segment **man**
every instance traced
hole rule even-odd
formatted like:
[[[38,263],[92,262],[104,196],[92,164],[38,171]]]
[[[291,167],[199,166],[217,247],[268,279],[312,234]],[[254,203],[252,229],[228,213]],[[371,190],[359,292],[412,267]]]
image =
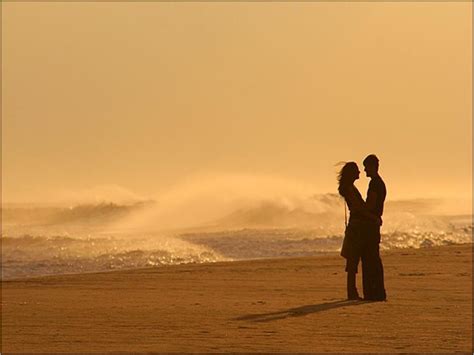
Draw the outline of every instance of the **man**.
[[[364,295],[366,300],[382,301],[386,301],[386,294],[384,284],[384,275],[383,266],[379,251],[380,237],[380,224],[369,221],[367,227],[367,246],[364,254],[362,258],[363,278]],[[381,218],[383,214],[384,204],[386,196],[386,188],[384,183],[378,172],[379,166],[379,161],[375,154],[371,154],[364,159],[363,163],[367,177],[371,179],[367,193],[366,204],[367,209],[372,213]]]

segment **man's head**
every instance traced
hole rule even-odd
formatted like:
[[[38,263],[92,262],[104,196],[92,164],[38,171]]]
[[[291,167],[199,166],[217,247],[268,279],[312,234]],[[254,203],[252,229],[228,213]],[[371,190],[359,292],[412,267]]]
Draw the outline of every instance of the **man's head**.
[[[364,167],[364,171],[366,172],[367,177],[373,177],[378,175],[379,161],[379,160],[375,154],[370,154],[364,159],[363,163]]]

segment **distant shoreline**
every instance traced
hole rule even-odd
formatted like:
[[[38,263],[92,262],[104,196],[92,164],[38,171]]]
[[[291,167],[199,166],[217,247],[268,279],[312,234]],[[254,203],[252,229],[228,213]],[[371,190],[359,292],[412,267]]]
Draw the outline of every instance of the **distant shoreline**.
[[[44,278],[66,276],[83,275],[98,274],[107,273],[105,274],[145,270],[160,268],[164,268],[178,266],[207,265],[212,265],[226,263],[235,263],[257,261],[265,261],[280,260],[300,258],[315,258],[323,256],[339,256],[340,251],[315,251],[313,255],[303,256],[281,256],[271,257],[253,258],[234,260],[226,260],[211,262],[186,262],[175,264],[133,268],[124,268],[107,270],[75,272],[55,273],[38,275],[14,277],[10,278],[1,278],[0,282],[19,281],[24,281]],[[400,252],[410,250],[414,250],[436,248],[454,245],[458,246],[465,245],[474,245],[474,242],[453,244],[442,246],[429,246],[417,248],[396,248],[385,250],[381,248],[381,255],[393,252]]]

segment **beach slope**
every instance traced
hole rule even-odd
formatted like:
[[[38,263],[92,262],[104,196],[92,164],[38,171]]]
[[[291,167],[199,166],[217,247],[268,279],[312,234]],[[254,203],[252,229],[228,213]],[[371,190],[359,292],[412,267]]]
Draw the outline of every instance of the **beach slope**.
[[[345,283],[344,260],[338,256],[330,256],[175,266],[103,273],[54,276],[2,282],[2,353],[17,352],[98,352],[111,351],[134,352],[412,352],[472,352],[472,244],[463,245],[391,251],[383,254],[388,302],[345,302]]]

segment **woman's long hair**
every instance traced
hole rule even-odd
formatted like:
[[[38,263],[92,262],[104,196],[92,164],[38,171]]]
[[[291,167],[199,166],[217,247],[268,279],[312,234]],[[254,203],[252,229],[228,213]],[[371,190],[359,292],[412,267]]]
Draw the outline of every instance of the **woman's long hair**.
[[[356,163],[354,162],[346,162],[340,171],[338,175],[338,191],[341,196],[344,196],[344,190],[347,186],[351,185],[354,181],[354,175],[355,177],[357,170],[358,172],[358,167]]]

